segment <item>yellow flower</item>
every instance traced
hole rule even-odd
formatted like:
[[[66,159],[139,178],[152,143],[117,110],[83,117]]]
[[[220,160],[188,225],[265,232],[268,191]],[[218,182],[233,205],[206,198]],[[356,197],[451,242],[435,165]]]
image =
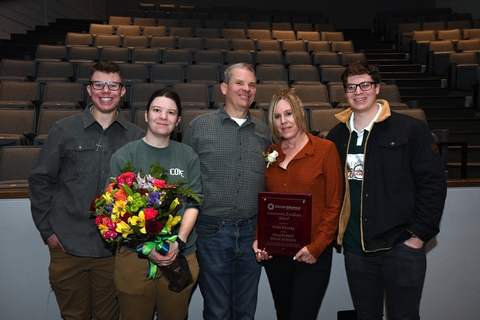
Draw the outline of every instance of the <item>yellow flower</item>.
[[[112,200],[112,196],[110,192],[107,192],[103,194],[102,197],[102,198],[106,200],[107,204],[108,203]]]
[[[125,208],[126,206],[126,202],[122,200],[118,201],[116,201],[112,210],[112,213],[115,214],[120,214],[122,217],[124,212],[125,214],[126,210]]]
[[[134,232],[132,229],[126,222],[122,221],[118,224],[117,225],[116,232],[122,233],[122,237],[126,239],[127,238],[129,234],[133,234]]]
[[[171,215],[170,214],[167,222],[165,226],[169,234],[170,232],[171,234],[171,228],[176,226],[181,219],[181,217],[180,216],[176,216],[175,218]]]
[[[175,198],[171,203],[169,207],[169,212],[173,212],[173,211],[179,204],[179,202],[178,198]]]
[[[103,235],[108,229],[109,228],[105,225],[101,223],[101,224],[98,225],[98,229],[99,229],[102,236],[103,236]]]
[[[146,230],[145,227],[146,223],[145,218],[144,211],[141,211],[138,216],[133,216],[129,218],[129,221],[131,225],[137,225],[139,228],[140,226],[140,232],[144,234],[146,234]]]
[[[121,220],[121,216],[123,216],[123,214],[116,214],[112,213],[111,215],[111,219],[113,222],[117,222]]]

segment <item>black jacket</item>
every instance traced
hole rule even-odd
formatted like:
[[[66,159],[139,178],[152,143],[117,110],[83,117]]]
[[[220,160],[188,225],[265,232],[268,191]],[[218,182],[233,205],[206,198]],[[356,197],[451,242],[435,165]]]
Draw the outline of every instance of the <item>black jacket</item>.
[[[420,120],[390,111],[388,103],[384,100],[377,100],[383,107],[380,115],[372,127],[367,140],[365,150],[364,173],[362,189],[361,228],[363,252],[372,252],[390,249],[398,243],[407,239],[413,234],[426,243],[438,233],[446,195],[446,179],[444,167],[435,142],[426,124]],[[350,143],[350,136],[349,120],[352,113],[351,107],[335,116],[342,122],[332,129],[326,137],[336,144],[344,170],[345,168],[347,151]],[[341,245],[350,214],[350,197],[347,176],[346,177],[344,204],[340,219],[338,241]]]

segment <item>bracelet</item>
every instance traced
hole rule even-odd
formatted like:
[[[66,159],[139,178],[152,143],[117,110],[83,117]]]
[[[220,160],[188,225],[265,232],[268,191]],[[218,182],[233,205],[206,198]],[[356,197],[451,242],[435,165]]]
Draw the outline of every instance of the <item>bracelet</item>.
[[[186,248],[186,243],[183,241],[178,237],[177,237],[176,241],[178,244],[178,248],[181,253],[184,253]]]

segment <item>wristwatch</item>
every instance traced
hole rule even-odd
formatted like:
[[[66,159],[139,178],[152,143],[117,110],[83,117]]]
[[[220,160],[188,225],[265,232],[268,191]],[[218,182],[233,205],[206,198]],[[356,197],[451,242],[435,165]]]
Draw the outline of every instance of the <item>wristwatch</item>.
[[[186,243],[183,241],[178,237],[177,237],[176,241],[178,244],[178,248],[181,253],[185,253],[184,252],[186,248]]]

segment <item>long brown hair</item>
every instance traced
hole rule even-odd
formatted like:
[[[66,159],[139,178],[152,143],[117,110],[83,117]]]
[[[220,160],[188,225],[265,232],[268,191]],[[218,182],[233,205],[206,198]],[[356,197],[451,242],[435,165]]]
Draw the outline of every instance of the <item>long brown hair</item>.
[[[289,103],[291,107],[293,115],[295,122],[301,132],[308,132],[308,125],[307,123],[303,105],[299,97],[294,88],[284,88],[279,91],[272,97],[269,108],[268,116],[271,138],[277,143],[281,137],[280,133],[275,125],[275,109],[277,104],[280,100],[284,100]]]

